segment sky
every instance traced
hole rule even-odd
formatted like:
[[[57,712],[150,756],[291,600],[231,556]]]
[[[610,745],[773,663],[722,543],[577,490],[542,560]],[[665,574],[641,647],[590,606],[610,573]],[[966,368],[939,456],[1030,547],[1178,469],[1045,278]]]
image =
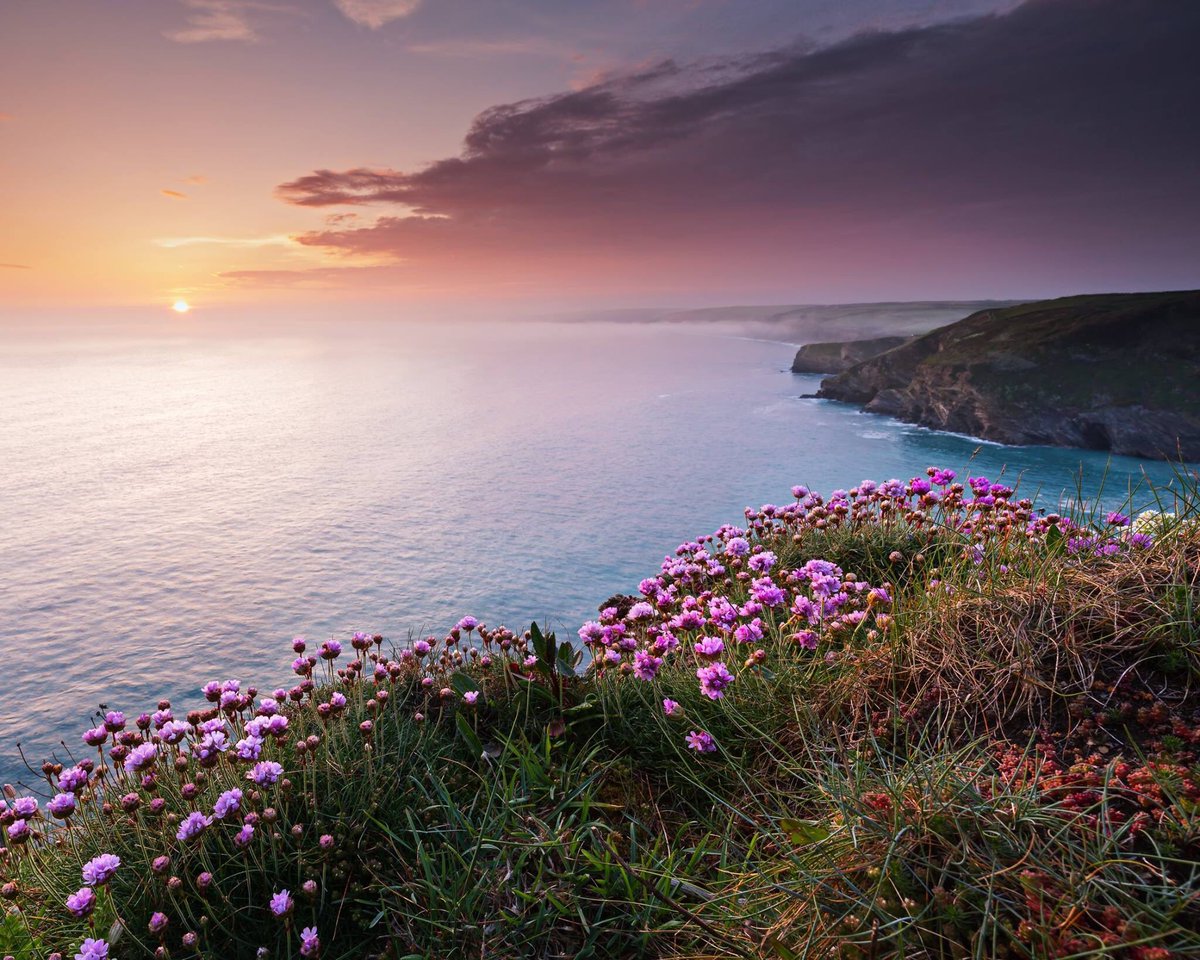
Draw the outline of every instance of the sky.
[[[518,305],[536,308],[1049,296],[1093,291],[1200,287],[1200,72],[1194,67],[1200,5],[1192,0],[382,0],[0,0],[0,317],[35,308],[165,307],[181,297],[196,307]]]

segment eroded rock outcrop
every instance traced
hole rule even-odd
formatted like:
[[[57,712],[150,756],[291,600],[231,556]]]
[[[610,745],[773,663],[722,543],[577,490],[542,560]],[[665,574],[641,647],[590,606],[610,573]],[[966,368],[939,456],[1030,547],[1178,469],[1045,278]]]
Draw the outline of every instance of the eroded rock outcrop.
[[[920,336],[822,381],[818,396],[860,404],[866,409],[938,429],[955,431],[1005,443],[1075,446],[1145,457],[1200,460],[1200,291],[1168,293],[1092,295],[1057,299],[974,313],[961,321]]]
[[[796,373],[822,373],[833,374],[840,373],[855,365],[901,345],[910,338],[902,336],[890,336],[870,339],[835,342],[812,343],[801,346],[794,359],[791,370]]]

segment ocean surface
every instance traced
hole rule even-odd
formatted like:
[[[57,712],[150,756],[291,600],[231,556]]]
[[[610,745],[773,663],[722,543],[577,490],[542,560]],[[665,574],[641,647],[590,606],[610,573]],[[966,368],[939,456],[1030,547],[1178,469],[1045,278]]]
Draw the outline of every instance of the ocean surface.
[[[196,706],[201,683],[233,676],[266,689],[287,679],[294,634],[319,639],[364,630],[403,640],[411,633],[444,631],[463,614],[519,628],[536,618],[570,634],[612,593],[632,591],[678,543],[740,519],[744,506],[786,501],[795,482],[826,492],[867,478],[910,477],[931,464],[1016,479],[1050,505],[1081,490],[1117,503],[1144,474],[1167,481],[1172,470],[1160,464],[1070,450],[1002,447],[905,425],[830,402],[802,398],[820,379],[787,372],[795,347],[692,328],[589,324],[361,325],[279,327],[259,333],[195,332],[21,335],[0,340],[0,781],[30,776],[19,768],[18,743],[35,766],[65,737],[71,748],[99,704],[137,714],[165,695],[181,707]]]

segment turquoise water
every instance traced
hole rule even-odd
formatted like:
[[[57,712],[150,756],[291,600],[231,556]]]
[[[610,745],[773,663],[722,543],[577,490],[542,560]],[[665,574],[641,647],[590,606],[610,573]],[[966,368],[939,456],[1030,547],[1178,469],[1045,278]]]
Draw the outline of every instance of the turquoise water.
[[[1048,503],[1073,492],[1080,465],[1091,495],[1108,465],[1110,495],[1120,498],[1130,477],[1170,478],[1166,465],[1049,448],[1006,448],[922,430],[829,402],[802,398],[820,378],[787,373],[794,347],[676,328],[588,325],[423,326],[339,325],[235,335],[133,334],[32,336],[6,341],[0,356],[0,647],[0,780],[17,776],[17,743],[37,762],[64,736],[71,744],[99,703],[136,713],[164,695],[190,705],[203,681],[231,676],[266,687],[286,679],[290,638],[365,630],[403,639],[410,631],[443,631],[463,614],[520,627],[536,617],[571,632],[610,594],[632,590],[680,542],[740,518],[744,506],[787,500],[794,482],[825,491],[866,478],[909,477],[931,464],[1025,479],[1023,488],[1041,487]]]

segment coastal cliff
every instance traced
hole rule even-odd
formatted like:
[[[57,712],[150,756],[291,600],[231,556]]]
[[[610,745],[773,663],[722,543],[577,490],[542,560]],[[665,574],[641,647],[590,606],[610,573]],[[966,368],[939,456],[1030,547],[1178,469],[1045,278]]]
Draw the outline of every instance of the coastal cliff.
[[[886,336],[872,339],[856,340],[845,342],[826,342],[805,344],[799,348],[790,370],[795,373],[816,373],[835,374],[843,372],[851,367],[904,344],[910,338],[903,336]]]
[[[866,409],[937,429],[960,432],[1004,443],[1074,446],[1150,458],[1200,460],[1200,291],[1162,293],[1086,295],[983,310],[858,363],[821,383],[818,396],[862,405]]]

